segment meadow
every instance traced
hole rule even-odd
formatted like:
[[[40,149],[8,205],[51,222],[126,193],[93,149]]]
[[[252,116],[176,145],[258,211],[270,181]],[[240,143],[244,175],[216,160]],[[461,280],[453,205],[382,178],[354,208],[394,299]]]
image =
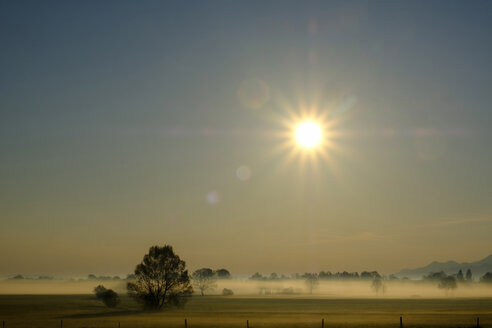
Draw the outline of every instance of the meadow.
[[[184,327],[184,319],[187,318],[187,327],[245,327],[248,319],[250,328],[271,327],[321,327],[321,320],[324,319],[324,327],[399,327],[399,317],[403,316],[403,327],[475,327],[478,315],[482,327],[492,327],[492,298],[358,298],[327,298],[303,296],[193,296],[183,309],[172,309],[157,313],[144,312],[130,299],[123,295],[121,305],[115,309],[108,309],[92,295],[84,295],[0,295],[0,321],[5,320],[5,328],[59,328],[63,323],[63,328],[116,328],[139,327],[143,328],[166,327]]]

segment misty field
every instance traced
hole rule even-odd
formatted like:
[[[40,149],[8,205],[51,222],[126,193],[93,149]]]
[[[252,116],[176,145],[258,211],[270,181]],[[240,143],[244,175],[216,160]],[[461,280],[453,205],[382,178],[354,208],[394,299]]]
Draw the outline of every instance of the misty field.
[[[184,309],[174,309],[157,313],[149,313],[141,312],[136,304],[130,299],[124,296],[118,309],[108,309],[91,295],[0,295],[0,320],[5,320],[5,328],[25,328],[30,327],[59,328],[62,319],[64,328],[117,328],[120,322],[121,328],[132,327],[184,327],[184,319],[187,318],[188,327],[246,327],[246,319],[251,327],[321,327],[321,319],[325,319],[325,327],[399,327],[399,315],[403,316],[404,327],[476,327],[476,317],[480,316],[481,327],[492,327],[492,298],[406,299],[332,299],[301,297],[245,297],[193,296]]]

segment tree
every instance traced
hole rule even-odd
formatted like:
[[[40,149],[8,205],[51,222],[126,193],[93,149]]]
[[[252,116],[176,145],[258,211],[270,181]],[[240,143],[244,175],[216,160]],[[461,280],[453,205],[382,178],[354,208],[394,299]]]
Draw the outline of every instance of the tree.
[[[315,273],[305,273],[304,276],[305,282],[307,286],[310,293],[311,295],[313,291],[313,290],[317,288],[319,284],[318,275]]]
[[[360,275],[360,279],[373,280],[379,278],[381,278],[381,275],[376,271],[369,272],[367,271],[362,271]]]
[[[480,282],[488,283],[492,283],[492,272],[488,272],[486,273],[481,277]]]
[[[461,269],[460,269],[456,276],[456,279],[461,282],[464,281],[464,277]]]
[[[471,269],[468,269],[466,273],[466,281],[471,282],[472,280],[472,274]]]
[[[252,275],[249,279],[252,280],[265,280],[265,276],[264,278],[259,272],[256,272],[256,273]]]
[[[438,285],[438,288],[444,289],[448,291],[451,290],[456,289],[457,287],[456,278],[452,276],[448,276],[441,279]]]
[[[217,279],[230,279],[231,277],[231,275],[229,271],[225,269],[220,269],[216,270]]]
[[[204,292],[208,290],[212,290],[216,288],[217,286],[216,282],[217,280],[216,276],[213,270],[209,268],[203,268],[196,270],[192,275],[192,279],[194,284],[196,288],[200,290],[202,296],[204,296]]]
[[[147,309],[154,310],[159,310],[173,306],[179,307],[184,306],[193,291],[185,262],[181,260],[177,254],[175,254],[172,247],[168,245],[164,245],[163,247],[157,246],[150,247],[148,254],[145,255],[141,263],[136,266],[135,273],[135,280],[127,283],[128,294]]]
[[[429,275],[423,277],[424,280],[431,281],[440,281],[448,276],[442,271],[438,272],[429,273]]]
[[[356,272],[348,273],[350,272],[344,271],[342,273],[338,272],[333,276],[337,279],[345,280],[346,279],[359,279],[359,274]]]
[[[19,274],[18,274],[13,277],[8,279],[20,280],[25,279],[25,277]]]
[[[382,293],[384,294],[386,290],[386,285],[385,287],[383,280],[380,278],[382,277],[374,277],[374,278],[371,284],[371,287],[377,294]]]
[[[332,278],[332,273],[330,271],[324,272],[326,271],[321,271],[318,276],[320,280],[321,279],[328,279]]]

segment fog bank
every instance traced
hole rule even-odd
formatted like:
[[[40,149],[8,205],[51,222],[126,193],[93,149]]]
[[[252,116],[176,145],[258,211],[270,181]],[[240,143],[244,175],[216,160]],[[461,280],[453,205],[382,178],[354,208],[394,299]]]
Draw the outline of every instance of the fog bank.
[[[286,297],[361,298],[455,298],[492,297],[492,284],[478,283],[458,283],[457,288],[448,290],[438,288],[436,283],[417,281],[383,281],[382,287],[376,290],[370,281],[326,281],[320,280],[318,285],[310,293],[310,289],[303,280],[259,281],[230,279],[228,280],[219,280],[215,289],[206,293],[206,295],[221,295],[224,288],[232,290],[234,294],[232,297],[242,296],[255,297]],[[102,284],[107,288],[113,289],[117,292],[122,294],[126,293],[126,281],[60,280],[41,281],[37,280],[2,280],[0,284],[0,294],[91,294],[95,286]]]

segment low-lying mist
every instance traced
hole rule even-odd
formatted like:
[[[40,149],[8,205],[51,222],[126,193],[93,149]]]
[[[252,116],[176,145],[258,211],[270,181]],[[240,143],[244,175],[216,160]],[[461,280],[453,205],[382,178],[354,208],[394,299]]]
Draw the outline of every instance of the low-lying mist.
[[[312,292],[304,280],[300,279],[273,281],[262,281],[231,279],[217,280],[216,288],[205,292],[205,295],[222,295],[224,288],[232,291],[234,295],[226,297],[263,297],[344,298],[457,298],[492,297],[492,284],[480,283],[459,283],[455,289],[439,289],[437,283],[422,281],[400,280],[393,280],[383,281],[381,285],[376,288],[371,280],[348,281],[320,280],[318,285],[313,288]],[[106,288],[110,288],[121,294],[126,294],[126,281],[62,280],[29,280],[6,280],[0,281],[0,294],[91,294],[97,285],[103,284]],[[200,297],[198,292],[195,297]]]

